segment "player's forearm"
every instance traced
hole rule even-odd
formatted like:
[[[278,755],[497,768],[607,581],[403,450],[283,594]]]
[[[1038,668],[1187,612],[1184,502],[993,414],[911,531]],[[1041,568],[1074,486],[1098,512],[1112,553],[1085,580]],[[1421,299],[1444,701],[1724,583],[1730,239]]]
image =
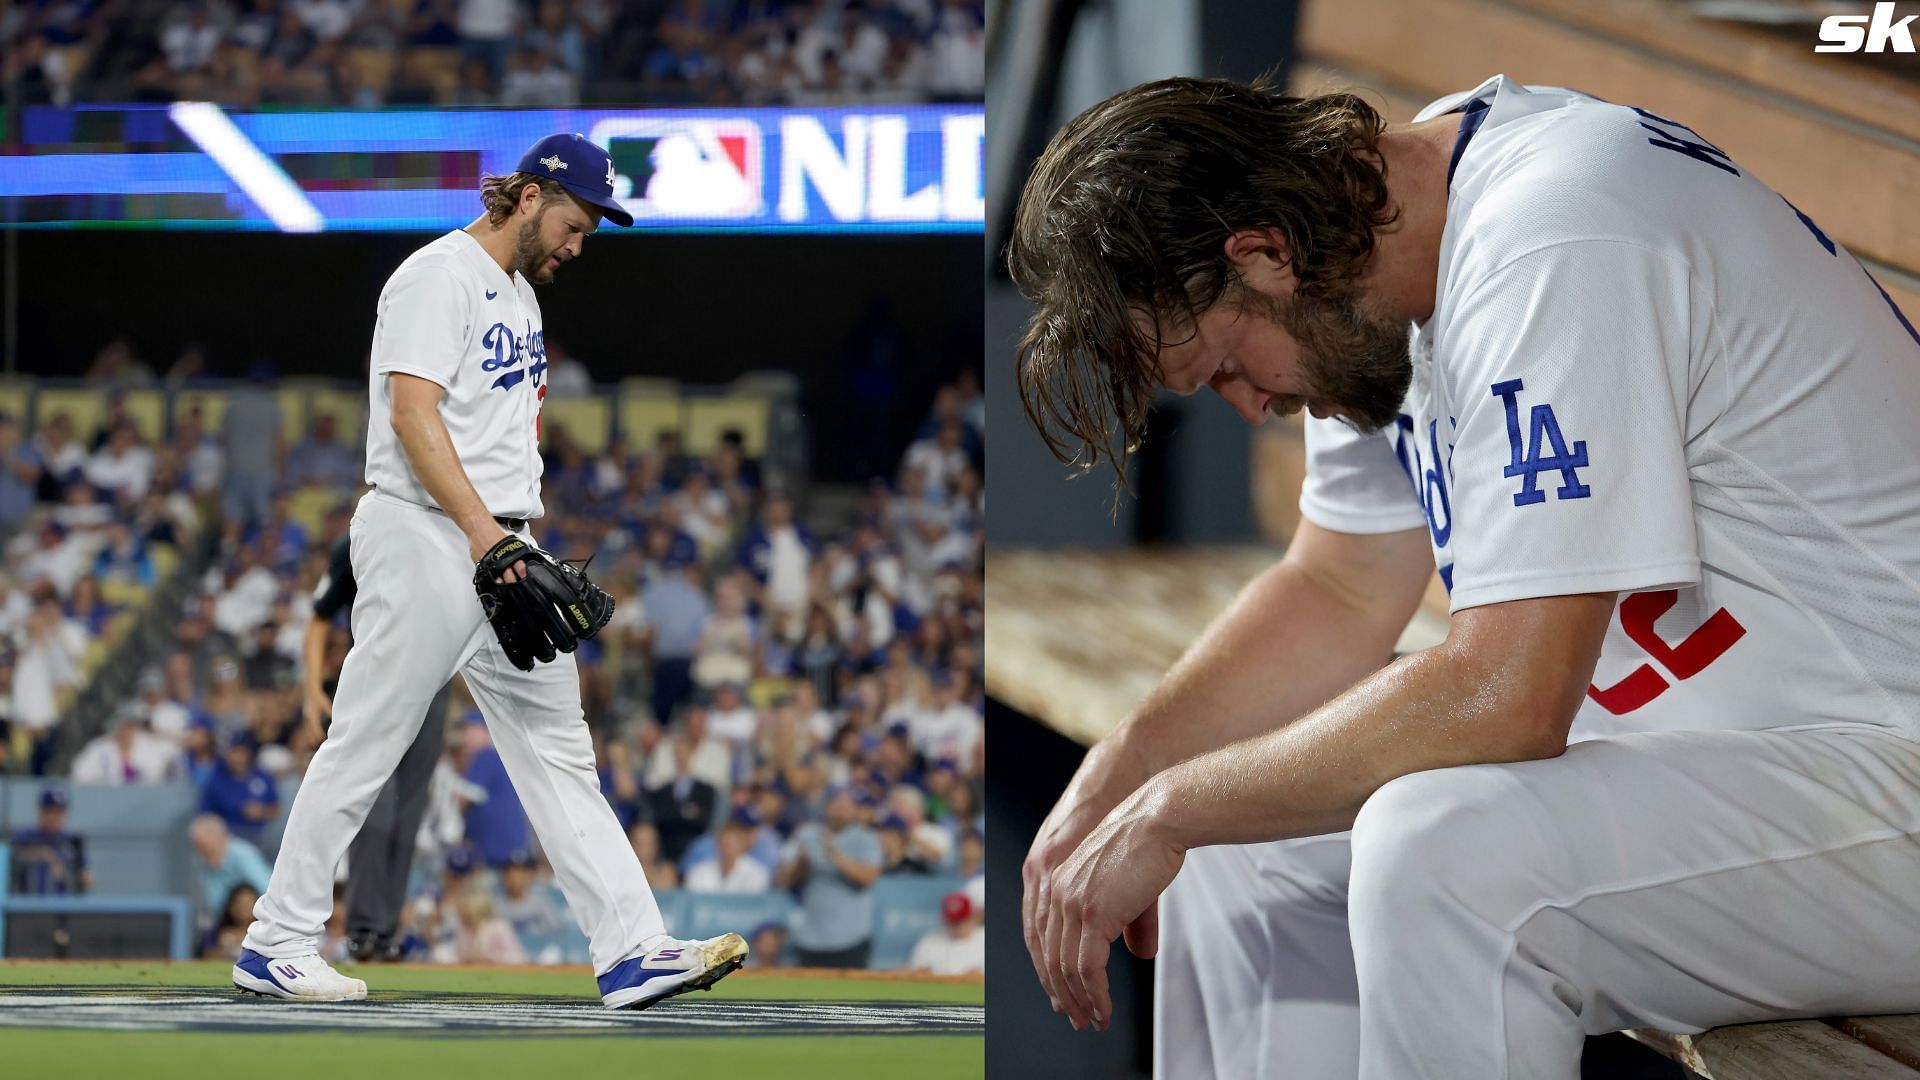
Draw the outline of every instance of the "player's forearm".
[[[412,470],[430,497],[470,536],[484,531],[493,517],[478,494],[458,457],[444,423],[435,408],[418,406],[396,406],[392,414],[392,426]]]
[[[1292,562],[1280,562],[1257,577],[1212,624],[1110,739],[1113,754],[1139,774],[1136,784],[1180,761],[1283,726],[1315,709],[1387,663],[1405,617],[1387,618],[1355,603]]]
[[[1567,597],[1564,602],[1604,604],[1599,622],[1584,620],[1564,638],[1532,651],[1503,637],[1502,647],[1451,638],[1440,646],[1397,660],[1290,726],[1180,763],[1160,773],[1114,814],[1141,813],[1152,819],[1165,838],[1182,849],[1213,844],[1246,844],[1350,829],[1364,802],[1387,781],[1415,772],[1471,764],[1534,760],[1559,754],[1590,677],[1611,598]]]
[[[328,621],[315,617],[309,620],[302,642],[302,665],[301,678],[303,691],[310,695],[323,693],[325,650],[330,628]]]

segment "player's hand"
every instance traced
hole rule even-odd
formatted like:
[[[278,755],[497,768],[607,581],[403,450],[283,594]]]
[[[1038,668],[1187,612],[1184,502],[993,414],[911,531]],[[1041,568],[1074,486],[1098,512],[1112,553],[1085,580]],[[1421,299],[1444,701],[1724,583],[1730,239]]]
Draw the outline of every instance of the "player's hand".
[[[490,523],[490,531],[484,530],[477,534],[469,534],[470,556],[476,564],[502,539],[510,535],[507,530],[496,523]],[[516,560],[495,580],[500,583],[508,583],[517,582],[525,578],[525,569],[523,563]]]
[[[1138,934],[1157,940],[1157,900],[1174,879],[1184,862],[1185,851],[1167,839],[1157,820],[1151,785],[1130,797],[1106,817],[1051,875],[1044,933],[1037,962],[1050,997],[1062,1005],[1075,1029],[1107,1030],[1113,1016],[1105,967],[1113,940],[1138,925]]]
[[[1076,850],[1091,831],[1144,780],[1143,769],[1111,740],[1096,746],[1040,828],[1022,866],[1022,917],[1024,938],[1042,986],[1050,986],[1049,973],[1042,965],[1042,946],[1052,908],[1050,892],[1053,872]],[[1063,1002],[1048,991],[1055,1012],[1063,1012]]]

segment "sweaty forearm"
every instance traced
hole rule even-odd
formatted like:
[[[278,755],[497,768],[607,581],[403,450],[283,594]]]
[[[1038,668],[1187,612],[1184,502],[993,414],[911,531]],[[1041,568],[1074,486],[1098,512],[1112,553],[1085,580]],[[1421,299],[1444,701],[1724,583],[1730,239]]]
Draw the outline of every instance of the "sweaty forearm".
[[[1133,797],[1177,847],[1260,842],[1348,830],[1364,802],[1386,782],[1411,773],[1463,765],[1525,761],[1555,756],[1565,748],[1570,724],[1585,695],[1613,604],[1612,593],[1548,598],[1480,609],[1481,629],[1456,629],[1442,645],[1399,659],[1289,726],[1185,761],[1157,775]]]
[[[1188,758],[1278,728],[1314,710],[1388,662],[1405,618],[1384,619],[1291,562],[1281,562],[1258,576],[1212,624],[1110,739],[1115,745],[1109,753],[1131,759],[1131,768],[1142,773],[1137,782]]]
[[[460,461],[437,409],[425,407],[401,408],[393,410],[392,423],[396,436],[414,473],[430,497],[469,535],[491,523],[491,514],[478,494]]]

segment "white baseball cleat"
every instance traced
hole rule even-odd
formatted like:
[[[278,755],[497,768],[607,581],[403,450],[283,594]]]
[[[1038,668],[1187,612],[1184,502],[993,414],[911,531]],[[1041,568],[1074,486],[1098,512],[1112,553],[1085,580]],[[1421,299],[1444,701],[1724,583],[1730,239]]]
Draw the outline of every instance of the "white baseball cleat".
[[[292,1000],[320,1002],[365,1000],[368,988],[364,981],[339,974],[317,953],[285,958],[269,958],[244,947],[231,973],[232,982],[240,990],[263,996]]]
[[[730,933],[707,940],[661,939],[653,948],[622,961],[598,980],[604,1004],[611,1009],[641,1010],[665,999],[688,991],[710,989],[715,982],[743,965],[749,949],[741,935]]]

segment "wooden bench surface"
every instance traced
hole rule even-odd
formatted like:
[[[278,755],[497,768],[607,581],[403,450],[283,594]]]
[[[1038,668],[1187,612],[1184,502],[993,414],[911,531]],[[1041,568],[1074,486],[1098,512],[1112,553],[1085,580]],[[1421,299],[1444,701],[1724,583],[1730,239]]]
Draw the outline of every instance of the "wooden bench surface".
[[[1249,546],[1085,551],[990,550],[985,566],[989,616],[986,640],[986,681],[988,693],[1086,746],[1104,736],[1152,688],[1206,626],[1250,580],[1280,558],[1273,548]],[[1445,619],[1423,609],[1400,640],[1401,651],[1427,647],[1445,637]]]

